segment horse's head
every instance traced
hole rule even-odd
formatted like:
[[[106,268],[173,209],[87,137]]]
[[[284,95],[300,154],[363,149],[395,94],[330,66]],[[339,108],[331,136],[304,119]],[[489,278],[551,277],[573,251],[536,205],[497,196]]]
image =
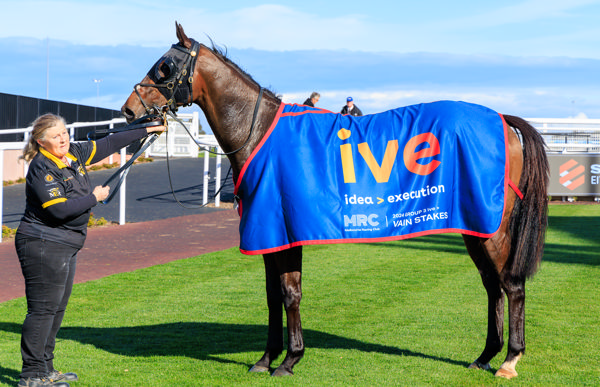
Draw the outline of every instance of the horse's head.
[[[201,108],[209,125],[221,147],[233,160],[234,176],[241,169],[247,158],[269,128],[282,102],[271,92],[266,90],[216,48],[209,48],[187,37],[180,25],[176,23],[178,43],[173,45],[153,66],[142,81],[136,85],[121,110],[126,119],[130,122],[145,115],[167,111],[173,112],[179,107],[195,103]]]
[[[176,22],[177,35],[179,42],[175,44],[155,63],[142,81],[134,86],[134,90],[122,107],[121,112],[129,122],[145,114],[161,112],[168,109],[176,111],[179,106],[186,106],[192,104],[194,97],[194,89],[193,78],[196,61],[200,47],[199,43],[187,37],[182,27]]]

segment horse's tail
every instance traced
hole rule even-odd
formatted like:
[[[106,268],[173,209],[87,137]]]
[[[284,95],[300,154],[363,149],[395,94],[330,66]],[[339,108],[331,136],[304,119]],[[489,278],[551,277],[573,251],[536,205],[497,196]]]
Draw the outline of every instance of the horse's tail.
[[[548,214],[548,201],[547,188],[549,181],[549,167],[545,147],[545,141],[538,131],[522,118],[503,114],[506,123],[517,130],[521,134],[523,150],[523,165],[519,188],[523,195],[523,199],[516,199],[510,220],[511,248],[511,275],[515,278],[526,278],[532,276],[537,270],[543,255]]]

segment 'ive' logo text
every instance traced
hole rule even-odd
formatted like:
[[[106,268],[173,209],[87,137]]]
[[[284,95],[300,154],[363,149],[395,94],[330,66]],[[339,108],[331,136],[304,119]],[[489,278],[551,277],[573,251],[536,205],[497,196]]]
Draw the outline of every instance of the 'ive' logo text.
[[[403,158],[404,164],[410,172],[420,175],[427,175],[433,172],[441,163],[439,160],[433,160],[426,164],[420,164],[417,161],[423,158],[432,157],[440,154],[440,145],[438,140],[433,133],[427,132],[412,137],[406,144],[403,151]],[[376,161],[370,149],[369,145],[365,142],[358,144],[358,150],[374,177],[378,183],[384,183],[388,181],[399,149],[398,140],[392,140],[387,143],[386,150],[381,165]],[[347,143],[340,146],[341,157],[344,180],[345,183],[356,183],[356,179],[352,144]],[[343,128],[338,133],[338,137],[342,140],[348,139],[351,135],[351,131]],[[416,151],[417,147],[424,143],[428,143],[430,147]]]

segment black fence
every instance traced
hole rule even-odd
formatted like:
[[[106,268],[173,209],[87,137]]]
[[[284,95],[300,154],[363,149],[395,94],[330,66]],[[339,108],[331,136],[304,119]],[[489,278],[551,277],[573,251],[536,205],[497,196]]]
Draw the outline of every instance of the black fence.
[[[47,113],[52,113],[62,116],[68,123],[81,122],[107,121],[112,119],[121,117],[121,111],[48,100],[2,93],[0,93],[0,142],[4,142],[23,141],[23,134],[1,134],[3,129],[10,129],[25,128],[31,125],[36,118],[41,115]],[[91,127],[85,128],[76,128],[74,135],[76,141],[85,140],[88,132],[92,131],[97,128]]]

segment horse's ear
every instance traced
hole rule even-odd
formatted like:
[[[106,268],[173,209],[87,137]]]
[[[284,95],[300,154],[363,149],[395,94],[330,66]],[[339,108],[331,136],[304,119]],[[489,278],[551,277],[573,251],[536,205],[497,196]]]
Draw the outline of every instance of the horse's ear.
[[[192,44],[191,40],[187,37],[184,31],[182,26],[176,22],[175,21],[176,27],[176,34],[180,44],[188,49],[191,49],[192,45]]]

